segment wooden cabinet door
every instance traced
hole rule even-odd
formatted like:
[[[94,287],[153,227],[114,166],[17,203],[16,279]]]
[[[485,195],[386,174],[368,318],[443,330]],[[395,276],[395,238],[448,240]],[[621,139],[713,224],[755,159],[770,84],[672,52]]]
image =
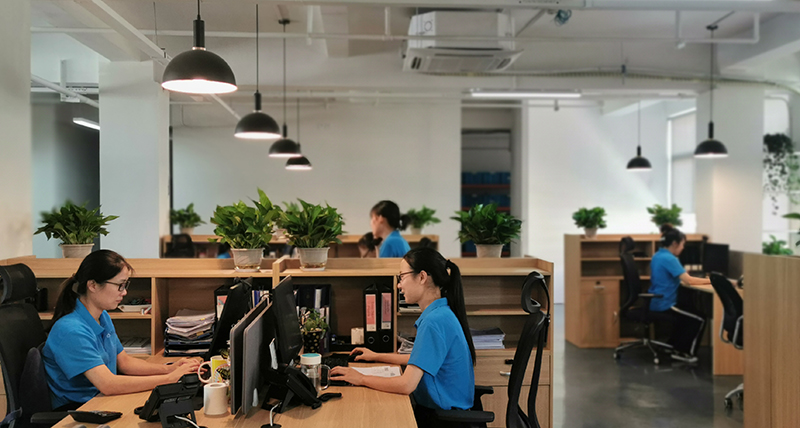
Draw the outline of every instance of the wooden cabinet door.
[[[619,280],[588,280],[581,282],[580,306],[581,328],[581,343],[583,347],[616,347],[619,343],[619,325],[617,321],[617,316],[619,309]]]
[[[494,394],[490,395],[483,395],[482,400],[484,410],[493,412],[495,416],[495,420],[487,425],[490,427],[506,427],[506,416],[508,393],[507,387],[494,387]],[[538,420],[542,428],[550,428],[550,411],[551,407],[550,398],[550,385],[539,385],[536,401],[536,411]],[[519,402],[522,409],[527,412],[527,404],[529,389],[527,386],[523,386],[521,390],[520,398]]]

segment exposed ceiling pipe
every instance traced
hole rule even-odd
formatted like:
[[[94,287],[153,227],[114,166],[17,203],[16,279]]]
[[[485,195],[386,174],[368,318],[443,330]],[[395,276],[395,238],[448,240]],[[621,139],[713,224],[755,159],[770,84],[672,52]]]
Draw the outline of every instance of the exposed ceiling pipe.
[[[515,35],[517,37],[530,26],[537,22],[546,12],[546,10],[542,9],[544,10],[540,10],[517,31]]]
[[[37,84],[41,85],[59,93],[72,97],[79,99],[83,103],[99,109],[100,106],[98,102],[75,92],[69,89],[35,75],[31,74],[31,81]]]

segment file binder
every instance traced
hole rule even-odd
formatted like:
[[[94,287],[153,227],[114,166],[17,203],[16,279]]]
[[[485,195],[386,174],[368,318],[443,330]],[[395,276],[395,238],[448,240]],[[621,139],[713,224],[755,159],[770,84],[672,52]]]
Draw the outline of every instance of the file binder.
[[[393,352],[393,339],[394,337],[392,328],[393,320],[393,294],[391,288],[384,285],[378,287],[380,294],[380,314],[379,335],[378,352]]]
[[[370,349],[376,352],[393,352],[393,294],[391,288],[382,285],[372,284],[364,290],[365,312],[365,346]]]
[[[365,301],[364,311],[365,333],[364,331],[365,346],[373,351],[378,352],[379,334],[378,329],[379,315],[379,305],[378,301],[379,295],[377,284],[372,284],[364,290],[364,303]]]

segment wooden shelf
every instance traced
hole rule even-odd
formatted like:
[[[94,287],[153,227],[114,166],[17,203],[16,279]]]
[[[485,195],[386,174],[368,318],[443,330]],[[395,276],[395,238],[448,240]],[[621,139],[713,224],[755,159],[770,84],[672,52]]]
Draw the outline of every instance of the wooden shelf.
[[[109,312],[108,314],[112,320],[149,320],[153,319],[152,314],[145,314],[143,315],[137,312],[136,313],[130,312]],[[47,312],[40,312],[39,315],[41,320],[53,320],[54,312],[49,311]]]
[[[502,207],[498,206],[496,210],[499,212],[508,212],[510,211],[510,207]],[[468,211],[473,207],[463,207],[462,206],[461,211]]]
[[[467,316],[524,316],[528,315],[526,312],[518,308],[510,308],[506,306],[470,305],[466,307],[466,312]]]
[[[476,190],[510,190],[511,184],[462,184],[462,189],[469,190],[469,189]]]
[[[593,262],[602,262],[609,261],[620,262],[620,257],[596,257],[586,258],[581,258],[582,262],[586,261]],[[637,261],[649,261],[653,259],[650,257],[635,257],[634,260]]]
[[[477,253],[475,252],[462,252],[461,255],[463,257],[477,257]],[[506,252],[502,252],[501,257],[510,257],[510,252],[508,251],[504,251]]]
[[[595,281],[596,280],[624,280],[624,277],[621,275],[618,276],[584,276],[580,277],[582,281],[583,280]],[[647,276],[639,276],[640,280],[650,280],[650,275],[645,275]]]

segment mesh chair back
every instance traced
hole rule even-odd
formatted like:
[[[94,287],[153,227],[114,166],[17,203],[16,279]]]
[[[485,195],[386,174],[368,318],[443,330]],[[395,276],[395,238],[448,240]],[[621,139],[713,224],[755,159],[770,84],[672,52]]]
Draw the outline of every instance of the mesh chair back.
[[[738,337],[734,337],[737,321],[743,314],[743,301],[731,282],[724,276],[713,272],[710,276],[711,283],[722,304],[724,312],[722,326],[726,333],[729,341],[733,342],[738,346],[743,346],[743,333],[740,326]]]
[[[620,313],[623,317],[636,302],[639,294],[643,292],[638,270],[633,255],[633,251],[635,247],[635,243],[631,237],[624,237],[620,242],[620,258],[626,295],[626,298],[620,309]]]

